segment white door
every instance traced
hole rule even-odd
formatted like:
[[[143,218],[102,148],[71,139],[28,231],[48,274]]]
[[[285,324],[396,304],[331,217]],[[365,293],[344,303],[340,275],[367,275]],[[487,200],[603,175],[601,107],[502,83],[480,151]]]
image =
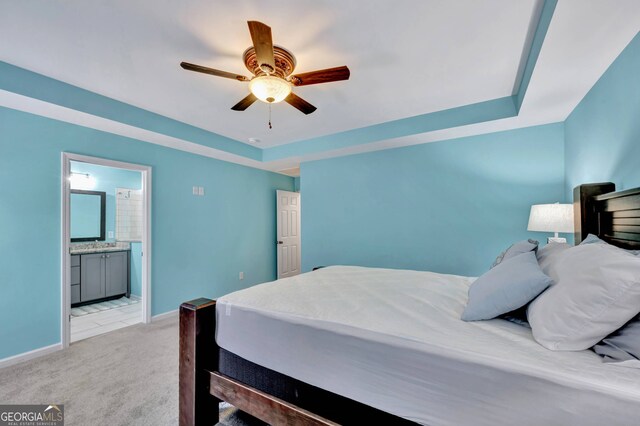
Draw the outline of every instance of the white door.
[[[293,276],[299,274],[301,266],[300,253],[300,193],[278,190],[277,193],[277,249],[278,279]]]

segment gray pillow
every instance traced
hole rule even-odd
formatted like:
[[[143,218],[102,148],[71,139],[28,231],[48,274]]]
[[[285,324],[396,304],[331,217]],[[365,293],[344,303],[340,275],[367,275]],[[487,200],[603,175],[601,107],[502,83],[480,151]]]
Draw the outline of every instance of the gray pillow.
[[[535,340],[550,350],[582,350],[590,348],[614,331],[621,327],[640,312],[640,258],[608,244],[587,244],[572,247],[562,252],[552,266],[549,275],[556,283],[552,286],[529,305],[527,315]]]
[[[607,242],[592,234],[588,234],[588,236],[578,245],[595,244],[608,244]],[[632,254],[636,255],[640,255],[640,250],[624,249],[622,249]]]
[[[620,329],[610,335],[594,346],[594,351],[603,357],[605,362],[621,362],[632,361],[627,363],[630,366],[640,368],[640,315],[637,316]]]
[[[510,258],[502,262],[477,279],[469,288],[467,305],[462,315],[462,320],[469,321],[491,319],[524,306],[552,284],[552,280],[541,271],[533,251],[529,251]]]
[[[524,253],[537,250],[539,242],[535,240],[528,239],[513,244],[499,255],[494,262],[491,267],[492,269],[502,262],[510,258],[518,255]]]
[[[579,244],[581,245],[598,243],[607,243],[595,235],[591,234],[588,234],[586,238]]]
[[[547,244],[536,252],[536,256],[541,269],[547,275],[552,276],[552,272],[561,256],[563,252],[572,247],[566,243],[560,243],[552,242]]]

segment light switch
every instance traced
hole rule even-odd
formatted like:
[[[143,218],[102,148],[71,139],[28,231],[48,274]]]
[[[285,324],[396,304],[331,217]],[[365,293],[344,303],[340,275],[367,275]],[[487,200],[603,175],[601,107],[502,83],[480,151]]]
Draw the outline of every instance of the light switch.
[[[244,272],[239,272],[239,280],[243,280],[244,278]]]
[[[198,188],[197,186],[193,186],[192,191],[193,195],[198,195]]]
[[[109,231],[108,234],[108,238],[113,239],[114,237],[114,231]]]
[[[200,196],[204,196],[205,192],[204,194],[204,187],[199,187],[198,189],[198,193]]]

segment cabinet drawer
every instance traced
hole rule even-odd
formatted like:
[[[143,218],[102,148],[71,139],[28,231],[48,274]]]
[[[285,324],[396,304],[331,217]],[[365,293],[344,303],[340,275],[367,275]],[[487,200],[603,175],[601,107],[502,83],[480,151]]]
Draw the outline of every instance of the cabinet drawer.
[[[80,284],[80,266],[71,267],[70,284],[73,285],[71,286]]]
[[[71,288],[71,304],[73,304],[77,303],[81,301],[80,292],[80,285],[72,285]]]
[[[78,266],[79,268],[80,264],[80,255],[72,255],[70,256],[71,260],[71,266],[73,267]]]

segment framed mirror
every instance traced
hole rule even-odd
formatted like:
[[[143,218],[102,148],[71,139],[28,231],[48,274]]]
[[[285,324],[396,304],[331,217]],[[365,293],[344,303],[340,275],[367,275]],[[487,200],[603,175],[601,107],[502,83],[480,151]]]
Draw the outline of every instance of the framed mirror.
[[[106,193],[101,191],[71,190],[70,197],[70,228],[71,242],[105,241],[105,222],[106,200]]]

